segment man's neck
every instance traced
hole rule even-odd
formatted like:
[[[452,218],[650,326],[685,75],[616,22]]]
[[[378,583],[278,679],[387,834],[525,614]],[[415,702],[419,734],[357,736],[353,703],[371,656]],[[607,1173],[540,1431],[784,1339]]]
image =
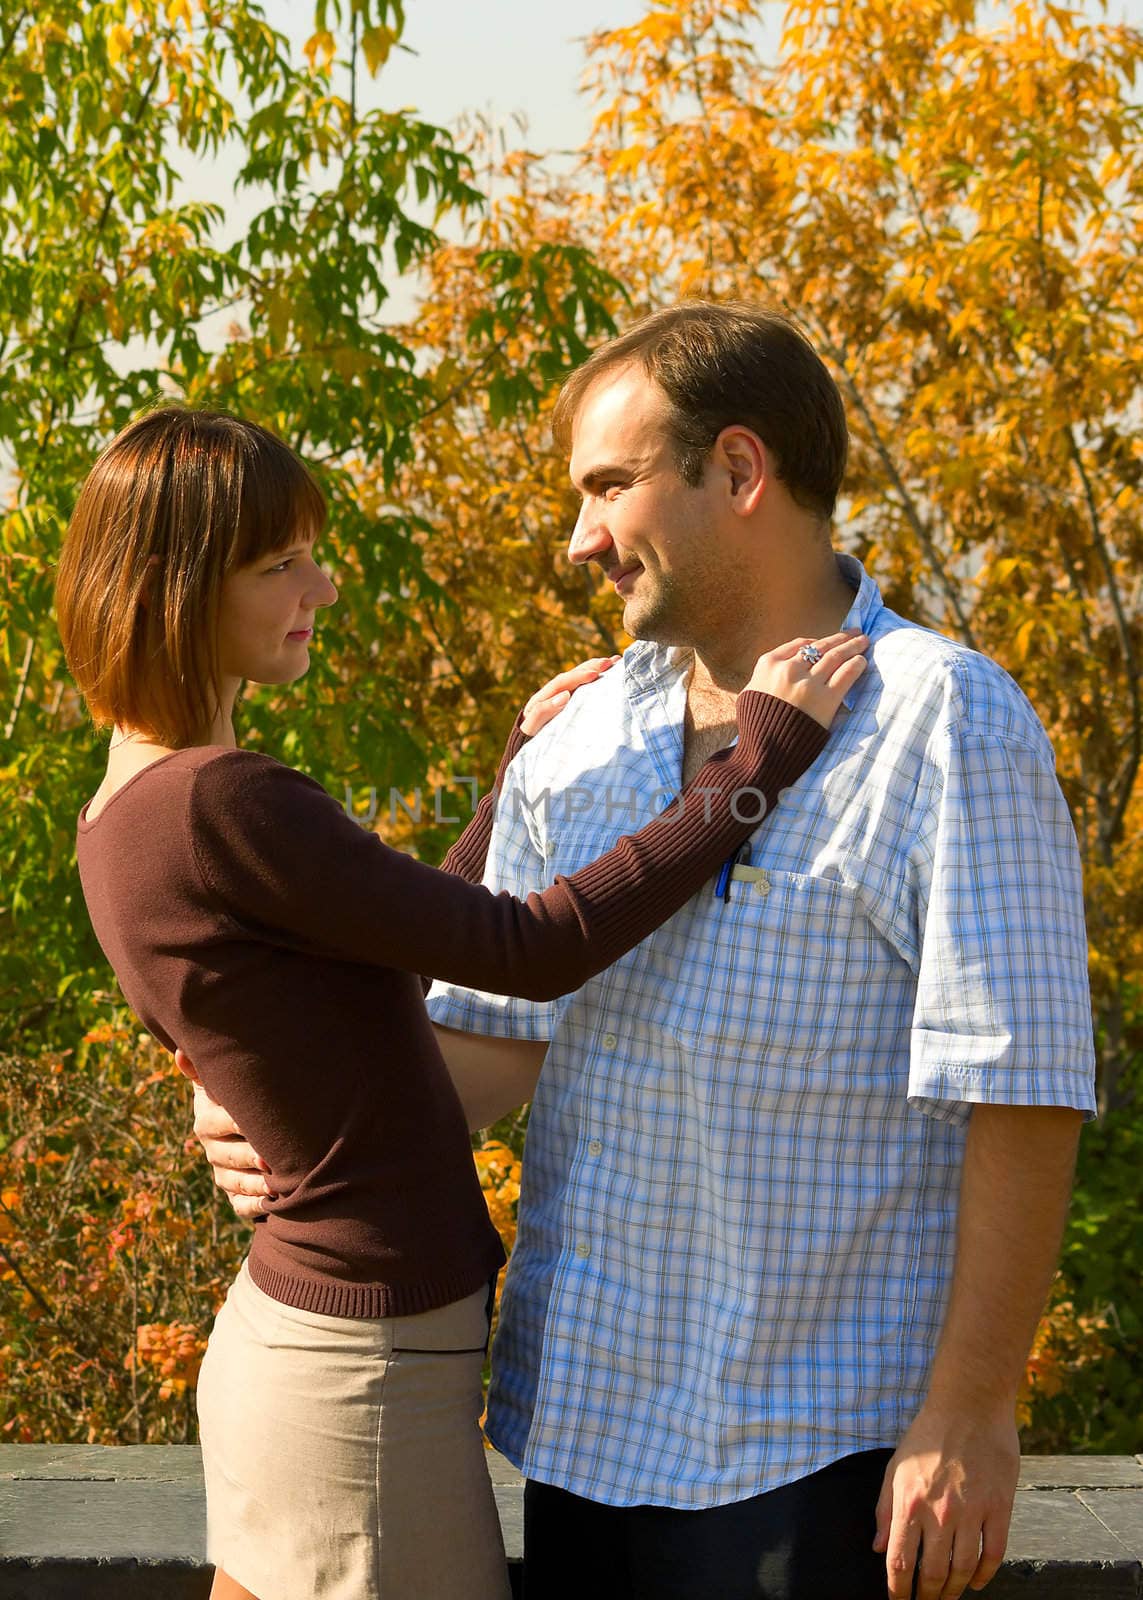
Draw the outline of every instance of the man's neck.
[[[747,604],[732,622],[723,619],[710,637],[694,640],[694,666],[689,687],[689,697],[700,700],[736,696],[750,678],[761,655],[794,638],[821,639],[838,631],[852,606],[854,593],[841,574],[831,549],[824,562],[809,573],[799,573],[778,584],[768,581],[756,605]]]

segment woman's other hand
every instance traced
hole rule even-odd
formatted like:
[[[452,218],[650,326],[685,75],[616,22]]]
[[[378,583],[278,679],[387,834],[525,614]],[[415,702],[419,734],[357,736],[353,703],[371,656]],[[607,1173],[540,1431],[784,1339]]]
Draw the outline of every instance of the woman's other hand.
[[[543,685],[526,703],[521,724],[522,731],[529,737],[533,736],[556,717],[566,706],[575,690],[595,680],[622,659],[616,655],[609,658],[594,658],[556,676]]]

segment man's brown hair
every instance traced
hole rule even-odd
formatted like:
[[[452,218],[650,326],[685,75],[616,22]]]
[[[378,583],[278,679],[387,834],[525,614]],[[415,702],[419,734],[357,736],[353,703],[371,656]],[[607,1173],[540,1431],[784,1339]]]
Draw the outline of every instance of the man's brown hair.
[[[102,453],[81,488],[60,557],[56,588],[58,625],[69,667],[98,729],[119,723],[175,749],[202,742],[207,736],[220,698],[217,640],[221,586],[227,572],[317,535],[325,520],[325,499],[311,474],[285,444],[262,427],[223,413],[166,406],[146,413],[122,430]]]
[[[670,405],[668,423],[678,474],[692,487],[701,483],[712,448],[724,428],[741,424],[756,433],[773,457],[775,470],[796,503],[827,520],[833,515],[847,460],[848,438],[844,408],[836,383],[806,337],[789,318],[771,309],[740,303],[717,303],[688,300],[649,315],[594,352],[564,383],[553,414],[553,432],[559,446],[570,450],[576,417],[588,390],[603,376],[635,363],[664,393]]]

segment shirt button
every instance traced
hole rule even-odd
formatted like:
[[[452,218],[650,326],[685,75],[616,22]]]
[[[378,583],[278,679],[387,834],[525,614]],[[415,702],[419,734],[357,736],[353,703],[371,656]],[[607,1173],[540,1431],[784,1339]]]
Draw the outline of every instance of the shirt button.
[[[602,1141],[598,1139],[591,1139],[588,1144],[588,1153],[592,1156],[598,1156],[602,1153],[603,1147]]]
[[[758,877],[754,882],[755,891],[762,895],[768,895],[771,889],[769,878],[763,875]]]
[[[602,1046],[604,1050],[611,1051],[615,1049],[618,1043],[617,1036],[612,1033],[606,1033],[602,1039]]]
[[[586,1241],[579,1241],[575,1247],[575,1252],[578,1257],[585,1258],[590,1255],[590,1244]]]

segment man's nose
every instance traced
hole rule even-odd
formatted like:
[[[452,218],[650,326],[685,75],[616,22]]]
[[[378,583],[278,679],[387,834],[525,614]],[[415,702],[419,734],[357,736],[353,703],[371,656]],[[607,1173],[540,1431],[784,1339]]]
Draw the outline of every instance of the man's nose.
[[[593,511],[589,504],[585,504],[581,509],[569,542],[568,553],[569,561],[574,564],[582,564],[601,555],[612,547],[613,541],[601,519]]]

